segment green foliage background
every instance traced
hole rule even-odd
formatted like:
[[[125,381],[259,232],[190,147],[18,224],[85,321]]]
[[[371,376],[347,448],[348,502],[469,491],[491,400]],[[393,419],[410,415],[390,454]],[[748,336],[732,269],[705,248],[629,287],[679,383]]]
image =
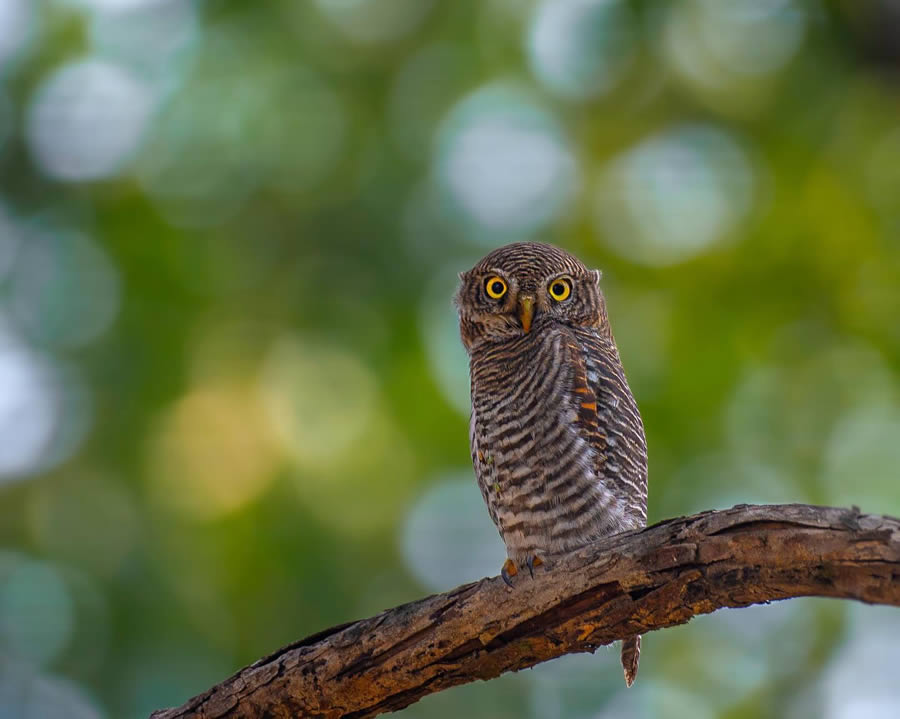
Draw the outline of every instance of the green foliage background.
[[[321,0],[314,2],[1,0],[0,25],[0,717],[136,717],[182,701],[256,658],[308,633],[498,571],[504,555],[474,487],[467,449],[466,368],[450,301],[456,275],[496,245],[518,239],[550,240],[602,269],[614,331],[647,427],[651,461],[650,520],[743,502],[816,502],[900,515],[900,103],[895,4],[783,0],[716,2]],[[714,615],[646,638],[639,682],[625,693],[613,649],[447,692],[406,710],[420,717],[892,717],[900,714],[895,668],[900,660],[900,614],[813,599]]]

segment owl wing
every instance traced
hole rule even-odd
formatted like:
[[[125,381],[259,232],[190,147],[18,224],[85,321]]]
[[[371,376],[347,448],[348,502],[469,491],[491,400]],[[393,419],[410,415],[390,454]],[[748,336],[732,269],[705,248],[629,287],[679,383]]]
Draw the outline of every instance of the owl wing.
[[[625,512],[625,530],[645,526],[647,514],[647,476],[648,472],[646,442],[643,424],[636,403],[626,380],[619,356],[612,338],[594,330],[575,330],[579,347],[571,347],[574,367],[573,387],[580,428],[594,450],[596,471],[599,481],[622,502]]]

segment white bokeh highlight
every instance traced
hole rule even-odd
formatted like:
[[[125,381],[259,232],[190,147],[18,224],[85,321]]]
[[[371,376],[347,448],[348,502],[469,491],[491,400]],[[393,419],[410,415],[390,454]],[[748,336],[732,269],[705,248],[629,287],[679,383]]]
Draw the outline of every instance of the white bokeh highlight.
[[[562,212],[572,199],[578,186],[578,173],[575,157],[556,119],[522,91],[510,86],[492,85],[481,89],[466,97],[451,110],[438,132],[436,164],[437,181],[447,203],[458,212],[475,237],[493,245],[502,239],[528,236],[544,228]]]
[[[743,82],[776,72],[796,54],[805,36],[808,10],[805,5],[794,0],[689,0],[671,5],[664,28],[661,48],[668,62],[682,78],[699,90],[730,91]]]
[[[40,674],[26,664],[14,664],[8,661],[3,663],[3,672],[0,672],[0,717],[14,719],[105,719],[106,715],[92,698],[75,682],[61,678]]]
[[[432,8],[433,0],[315,0],[315,4],[320,12],[350,40],[361,45],[373,45],[387,43],[407,35],[420,26]]]
[[[52,347],[72,348],[84,346],[101,336],[114,321],[119,309],[121,286],[117,270],[105,252],[87,236],[73,231],[34,228],[30,231],[17,256],[12,279],[10,304],[16,324],[33,340]]]
[[[340,165],[350,129],[350,120],[340,96],[321,74],[301,64],[285,68],[273,66],[268,58],[248,52],[245,63],[236,62],[234,47],[247,42],[240,28],[227,25],[207,33],[200,47],[189,79],[170,96],[157,116],[136,163],[136,176],[146,194],[171,224],[193,228],[219,224],[240,211],[244,203],[263,182],[281,192],[303,196],[322,185]]]
[[[673,473],[671,481],[655,493],[655,508],[663,517],[695,513],[711,509],[727,509],[741,503],[757,503],[761,504],[784,503],[813,500],[793,476],[777,463],[777,458],[760,455],[740,456],[741,448],[726,452],[715,452],[687,458]]]
[[[843,415],[835,425],[825,451],[823,482],[829,494],[829,501],[837,506],[857,505],[865,511],[896,516],[900,515],[900,493],[898,489],[898,474],[900,463],[900,409],[887,402],[879,402],[874,404],[861,406]]]
[[[749,158],[740,144],[728,132],[711,126],[691,125],[676,128],[647,139],[613,159],[601,174],[595,190],[595,222],[604,242],[618,254],[639,264],[665,266],[690,259],[725,241],[739,226],[751,209],[754,195],[754,173]]]
[[[457,311],[451,300],[459,282],[457,274],[449,269],[436,276],[427,290],[420,309],[420,328],[431,372],[448,403],[466,417],[470,411],[468,358],[459,335]],[[459,262],[458,267],[471,265]]]
[[[818,683],[818,694],[821,699],[822,713],[816,715],[824,719],[893,719],[900,714],[900,685],[897,681],[897,668],[900,663],[900,622],[894,607],[875,607],[853,604],[848,606],[849,620],[846,634],[849,640],[835,654]]]
[[[878,451],[865,466],[874,470],[867,474],[854,470],[854,464],[866,451],[860,443],[866,432],[862,427],[872,422],[875,439],[890,431],[892,410],[888,409],[900,396],[893,374],[884,357],[873,347],[858,341],[822,346],[811,339],[814,329],[801,324],[781,328],[778,343],[802,353],[793,362],[748,367],[736,384],[723,416],[728,446],[729,466],[720,467],[719,475],[739,478],[737,483],[729,483],[728,496],[734,499],[733,485],[749,492],[741,501],[798,501],[823,502],[822,494],[810,494],[811,488],[796,479],[804,474],[797,467],[805,467],[812,451],[822,461],[824,486],[829,504],[847,506],[880,496],[894,503],[896,495],[884,467],[889,467],[890,447]],[[763,495],[753,495],[754,483],[748,483],[747,471],[763,463],[769,467],[783,489],[771,485]],[[693,480],[700,499],[723,492],[721,482],[714,479],[708,487]],[[701,468],[696,468],[698,478],[705,475]],[[782,492],[786,490],[793,496],[783,499]],[[889,511],[885,505],[875,511]]]
[[[0,71],[9,62],[22,52],[30,39],[34,22],[34,8],[37,4],[30,0],[0,0]]]
[[[552,92],[566,99],[582,100],[598,96],[612,89],[631,60],[634,34],[630,12],[627,4],[621,0],[544,0],[535,8],[527,38],[527,51],[532,71],[540,82]]]
[[[82,441],[92,420],[92,407],[87,390],[75,371],[60,365],[49,357],[29,348],[10,329],[5,319],[0,316],[0,435],[5,439],[0,445],[0,484],[51,468],[72,454]]]
[[[401,535],[401,551],[407,567],[416,579],[429,591],[447,590],[461,584],[497,574],[506,556],[504,545],[491,521],[472,472],[461,471],[439,477],[416,502],[407,516]]]
[[[156,6],[182,1],[186,4],[193,0],[61,0],[67,4],[101,14],[114,14],[149,8]]]
[[[568,654],[548,662],[537,665],[529,672],[531,715],[535,719],[593,719],[605,708],[618,705],[616,694],[624,689],[619,655],[620,643],[599,647],[594,654]],[[632,716],[630,711],[620,715],[624,717]],[[642,686],[646,678],[641,676]]]
[[[20,555],[4,551],[0,556],[0,647],[4,653],[35,666],[45,666],[59,656],[69,642],[74,629],[75,614],[73,600],[62,576],[52,564],[28,560]]]
[[[729,707],[758,693],[777,678],[783,666],[803,666],[816,648],[816,639],[818,631],[816,607],[809,602],[814,600],[800,599],[739,608],[725,608],[705,617],[692,628],[692,638],[698,681],[691,687],[699,694],[703,693],[721,714]],[[700,660],[705,655],[707,662]]]
[[[45,360],[36,356],[22,346],[10,341],[8,337],[0,336],[0,434],[5,437],[0,454],[0,477],[16,476],[33,469],[45,449],[51,442],[55,425],[58,420],[57,406],[59,401],[53,367]]]
[[[153,105],[151,94],[137,78],[117,65],[97,59],[86,59],[65,65],[46,78],[31,98],[26,111],[25,134],[29,148],[38,166],[50,177],[64,181],[85,181],[105,179],[116,175],[131,158],[139,145]]]
[[[197,3],[192,0],[172,0],[154,1],[133,0],[111,12],[92,13],[87,30],[91,50],[96,55],[116,62],[136,73],[144,80],[148,80],[156,92],[164,95],[181,81],[183,63],[177,63],[193,45],[199,35]]]

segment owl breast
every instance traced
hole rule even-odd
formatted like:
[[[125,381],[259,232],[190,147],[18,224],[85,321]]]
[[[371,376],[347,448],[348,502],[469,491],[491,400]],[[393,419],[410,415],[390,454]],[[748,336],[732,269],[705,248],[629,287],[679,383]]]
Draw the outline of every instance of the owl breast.
[[[584,421],[587,406],[596,418],[596,398],[584,395],[586,353],[575,331],[562,325],[542,332],[522,335],[507,343],[490,345],[471,354],[472,410],[470,433],[473,463],[483,497],[513,560],[520,562],[530,555],[545,556],[564,552],[605,535],[634,526],[626,501],[599,470],[609,458],[602,428],[591,432]]]

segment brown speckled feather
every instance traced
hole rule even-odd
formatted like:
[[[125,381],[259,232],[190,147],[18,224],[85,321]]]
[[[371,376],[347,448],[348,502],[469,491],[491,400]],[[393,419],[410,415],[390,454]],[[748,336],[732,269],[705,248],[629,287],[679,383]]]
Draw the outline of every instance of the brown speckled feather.
[[[629,387],[613,339],[591,329],[575,329],[582,353],[587,383],[595,399],[596,409],[583,417],[584,428],[597,452],[597,474],[625,504],[628,521],[636,520],[635,528],[646,525],[648,465],[644,427],[636,403]]]

